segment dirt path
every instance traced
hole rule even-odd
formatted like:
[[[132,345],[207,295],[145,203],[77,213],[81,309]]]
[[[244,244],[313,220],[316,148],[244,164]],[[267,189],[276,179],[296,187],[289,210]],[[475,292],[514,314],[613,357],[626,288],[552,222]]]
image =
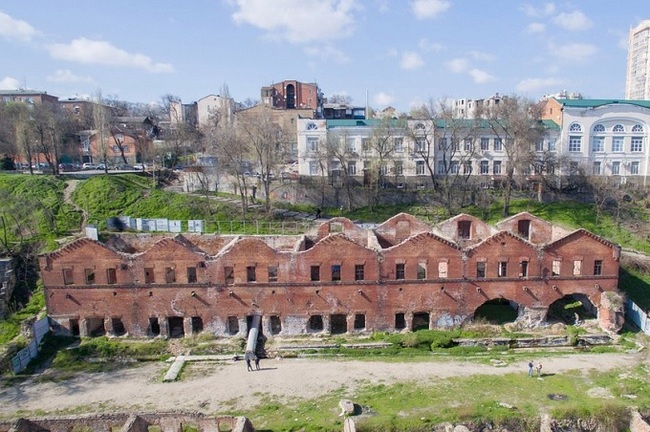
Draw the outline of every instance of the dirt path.
[[[7,416],[19,410],[51,412],[61,410],[76,412],[99,412],[109,410],[200,410],[206,412],[218,412],[227,409],[249,407],[270,395],[280,402],[296,398],[313,398],[343,387],[351,396],[357,386],[364,383],[390,383],[413,380],[424,382],[433,379],[463,375],[488,374],[527,373],[526,361],[499,367],[468,362],[431,360],[411,363],[391,363],[350,360],[303,359],[262,360],[260,372],[247,372],[245,362],[187,364],[182,382],[162,383],[161,379],[169,365],[161,363],[151,364],[138,368],[109,373],[83,375],[64,382],[36,383],[30,380],[0,391],[0,414]],[[620,354],[596,354],[566,355],[544,359],[544,371],[548,373],[560,373],[568,371],[597,369],[603,371],[620,367],[629,367],[644,360],[641,354]]]

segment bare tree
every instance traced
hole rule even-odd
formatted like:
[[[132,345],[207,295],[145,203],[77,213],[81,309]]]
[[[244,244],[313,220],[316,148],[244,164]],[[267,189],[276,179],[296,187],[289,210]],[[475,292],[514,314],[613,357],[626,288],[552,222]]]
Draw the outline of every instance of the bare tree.
[[[346,207],[349,212],[353,207],[353,193],[352,188],[354,181],[353,173],[356,172],[356,159],[358,156],[354,143],[348,133],[344,132],[333,132],[327,135],[327,139],[325,143],[326,160],[329,165],[329,176],[331,183],[337,190],[342,186],[346,192]]]
[[[539,141],[544,133],[543,125],[540,121],[541,115],[541,108],[539,104],[515,95],[501,99],[499,103],[489,106],[477,105],[477,115],[484,121],[486,125],[502,144],[505,156],[505,175],[503,181],[504,194],[503,217],[509,216],[510,203],[515,176],[524,176],[528,173],[535,160],[535,143]]]
[[[438,120],[438,108],[432,99],[425,104],[423,104],[412,111],[410,116],[414,119],[408,123],[407,134],[413,146],[413,154],[422,159],[431,182],[434,191],[436,190],[435,159],[436,124]]]
[[[254,160],[259,170],[260,178],[260,182],[264,190],[265,200],[265,209],[268,215],[271,208],[270,201],[271,183],[273,179],[273,174],[278,172],[278,168],[286,159],[288,140],[291,134],[286,134],[278,124],[273,120],[271,107],[260,107],[259,111],[238,118],[237,127],[241,137],[247,144],[251,148]]]
[[[373,134],[367,144],[368,148],[362,150],[371,152],[372,159],[368,160],[368,166],[364,166],[365,172],[365,176],[364,183],[370,187],[371,197],[371,207],[378,205],[379,189],[385,186],[390,168],[390,163],[395,152],[398,142],[396,138],[402,139],[406,129],[406,121],[387,117],[381,119],[377,127],[373,130]]]
[[[241,205],[242,217],[246,217],[249,201],[248,193],[249,187],[254,186],[256,178],[252,176],[248,169],[252,154],[252,150],[249,146],[249,142],[243,139],[233,127],[227,126],[216,131],[216,140],[218,144],[216,147],[216,153],[219,163],[220,169],[231,177],[235,183],[238,192],[240,197]]]
[[[109,111],[102,97],[101,91],[98,91],[96,97],[95,102],[93,105],[93,120],[96,138],[96,149],[99,153],[100,159],[103,163],[105,173],[107,173],[108,167],[108,138],[110,134],[111,120]]]

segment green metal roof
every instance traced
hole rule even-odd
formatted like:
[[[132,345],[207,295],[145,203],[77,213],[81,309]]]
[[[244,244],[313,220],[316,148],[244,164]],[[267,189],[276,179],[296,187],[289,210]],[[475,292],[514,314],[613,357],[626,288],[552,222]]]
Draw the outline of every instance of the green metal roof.
[[[566,107],[583,108],[591,108],[615,104],[627,104],[639,106],[645,108],[650,108],[650,100],[637,100],[615,99],[556,99],[558,103],[559,103]]]
[[[377,127],[384,123],[386,120],[378,119],[334,119],[330,120],[326,120],[326,125],[327,129],[339,127]],[[398,123],[398,119],[393,119],[391,122],[393,126],[397,126],[403,123]]]

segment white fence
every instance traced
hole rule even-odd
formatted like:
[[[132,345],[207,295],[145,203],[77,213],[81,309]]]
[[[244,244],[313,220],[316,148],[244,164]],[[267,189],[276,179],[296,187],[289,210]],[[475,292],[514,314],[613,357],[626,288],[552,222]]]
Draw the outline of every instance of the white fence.
[[[646,334],[650,335],[650,321],[647,313],[643,311],[640,307],[630,300],[628,299],[626,302],[626,318],[633,322]]]
[[[34,337],[27,347],[17,353],[11,360],[11,367],[13,372],[16,373],[20,372],[26,368],[30,361],[38,355],[38,348],[43,338],[50,330],[49,317],[45,317],[40,320],[36,321],[32,326],[33,333]]]

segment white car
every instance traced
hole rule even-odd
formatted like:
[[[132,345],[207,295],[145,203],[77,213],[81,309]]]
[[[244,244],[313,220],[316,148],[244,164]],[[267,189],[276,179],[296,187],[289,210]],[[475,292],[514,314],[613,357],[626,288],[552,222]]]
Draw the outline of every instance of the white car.
[[[143,163],[138,163],[133,166],[133,169],[138,170],[145,170],[147,169],[147,165]]]
[[[82,168],[84,170],[94,170],[98,169],[98,165],[93,163],[83,163]]]

